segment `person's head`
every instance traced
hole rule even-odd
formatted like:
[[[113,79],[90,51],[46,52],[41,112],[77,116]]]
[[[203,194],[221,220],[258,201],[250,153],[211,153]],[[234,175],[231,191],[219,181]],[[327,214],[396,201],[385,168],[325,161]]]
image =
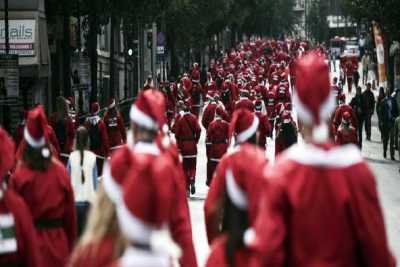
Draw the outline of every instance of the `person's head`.
[[[109,101],[108,106],[108,111],[110,114],[115,115],[117,110],[116,109],[116,100],[113,98],[112,97]]]
[[[333,79],[333,84],[336,85],[337,85],[338,79],[339,78],[335,77]]]
[[[100,106],[98,102],[93,102],[91,105],[90,112],[92,116],[94,116],[98,115],[98,114],[100,111]]]
[[[154,90],[147,90],[141,92],[138,96],[136,101],[132,106],[130,112],[130,117],[132,126],[134,141],[135,142],[143,141],[148,142],[153,142],[164,125],[166,121],[165,115],[166,105],[164,97],[162,93],[158,91]]]
[[[239,109],[234,112],[231,120],[229,129],[230,135],[235,137],[236,144],[248,143],[252,144],[257,145],[258,141],[258,132],[259,120],[257,116],[253,113],[245,109]]]
[[[382,87],[379,87],[379,96],[385,96],[385,92],[384,87],[380,86]]]
[[[371,90],[371,88],[372,86],[370,82],[368,82],[366,86],[366,90]]]
[[[51,152],[50,147],[48,143],[47,132],[47,120],[44,111],[43,107],[39,105],[39,106],[28,112],[27,120],[24,131],[24,138],[26,142],[26,146],[23,152],[22,159],[25,164],[30,168],[34,170],[46,171],[51,162]]]
[[[362,89],[359,85],[356,89],[356,95],[361,95],[362,91]]]
[[[335,99],[330,85],[329,74],[329,69],[323,58],[314,52],[311,52],[300,59],[297,64],[296,69],[296,93],[293,98],[294,107],[296,108],[299,120],[302,127],[301,129],[305,142],[318,143],[326,143],[329,139],[329,129],[328,131],[327,121],[335,107]]]
[[[116,209],[116,205],[109,197],[104,188],[104,184],[101,183],[97,192],[95,200],[89,212],[85,229],[71,257],[71,262],[73,263],[78,260],[79,255],[81,255],[83,249],[89,245],[98,245],[107,237],[113,237],[113,258],[116,259],[120,257],[127,246],[127,242],[120,230],[118,223]]]

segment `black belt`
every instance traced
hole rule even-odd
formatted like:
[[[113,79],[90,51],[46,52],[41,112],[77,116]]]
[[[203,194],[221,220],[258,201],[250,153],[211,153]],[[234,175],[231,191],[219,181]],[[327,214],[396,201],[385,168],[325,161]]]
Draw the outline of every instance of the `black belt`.
[[[37,219],[39,220],[35,220],[34,223],[35,227],[40,230],[44,229],[48,229],[61,228],[63,225],[63,220],[61,219]]]
[[[181,142],[186,141],[196,141],[196,139],[194,138],[178,138],[177,140]]]
[[[131,246],[138,249],[143,250],[149,251],[151,250],[151,246],[148,244],[135,243],[131,243],[130,246]]]
[[[213,144],[226,144],[229,142],[227,140],[224,140],[220,141],[210,142]]]

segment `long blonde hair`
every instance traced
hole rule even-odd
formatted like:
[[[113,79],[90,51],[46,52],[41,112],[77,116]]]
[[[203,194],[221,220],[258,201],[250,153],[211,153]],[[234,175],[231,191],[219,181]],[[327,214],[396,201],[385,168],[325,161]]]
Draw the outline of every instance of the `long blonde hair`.
[[[115,259],[120,257],[127,246],[127,242],[120,230],[118,223],[116,212],[116,206],[108,196],[105,191],[102,184],[100,184],[93,206],[90,210],[84,233],[83,234],[78,243],[71,258],[71,262],[74,262],[79,254],[79,251],[92,244],[99,244],[105,237],[110,236],[114,239],[114,248],[113,255]]]

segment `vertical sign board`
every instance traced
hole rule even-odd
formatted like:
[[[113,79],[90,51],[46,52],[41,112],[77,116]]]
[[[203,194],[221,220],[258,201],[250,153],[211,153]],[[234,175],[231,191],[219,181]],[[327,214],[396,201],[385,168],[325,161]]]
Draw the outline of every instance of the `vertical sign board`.
[[[378,68],[379,82],[382,86],[386,87],[387,82],[387,78],[385,60],[384,40],[383,37],[379,24],[375,22],[373,22],[373,29],[375,41],[377,58]]]
[[[8,55],[2,54],[4,55],[0,55],[0,90],[5,90],[7,97],[18,97],[19,93],[19,76],[18,59],[18,55]]]

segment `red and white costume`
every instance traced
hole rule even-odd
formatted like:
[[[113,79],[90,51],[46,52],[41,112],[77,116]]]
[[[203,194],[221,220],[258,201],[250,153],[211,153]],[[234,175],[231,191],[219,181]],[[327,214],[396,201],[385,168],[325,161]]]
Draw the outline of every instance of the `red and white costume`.
[[[197,155],[197,145],[200,138],[201,129],[196,116],[189,112],[185,112],[176,120],[172,130],[174,132],[177,142],[178,148],[182,157],[183,161],[183,168],[185,173],[187,186],[194,183],[196,175]]]
[[[308,266],[363,266],[364,262],[375,266],[394,267],[395,263],[389,249],[374,176],[363,159],[357,147],[353,145],[336,147],[328,143],[328,128],[325,123],[334,107],[335,100],[330,90],[328,67],[323,58],[311,52],[300,60],[296,72],[297,76],[295,106],[304,125],[312,127],[311,143],[292,146],[277,159],[275,166],[266,170],[268,185],[266,193],[268,197],[264,211],[260,212],[256,227],[256,241],[254,246],[263,258],[263,266],[284,266],[288,264],[299,267]]]
[[[0,266],[17,266],[38,267],[42,266],[40,262],[42,258],[41,252],[38,245],[38,240],[36,230],[34,229],[32,217],[28,208],[23,199],[12,190],[6,188],[4,178],[7,173],[14,165],[14,152],[15,148],[12,140],[2,128],[0,128],[0,153],[1,155],[0,162],[0,232],[9,230],[10,235],[0,237]]]
[[[255,146],[246,143],[256,132],[258,128],[259,122],[258,118],[253,114],[246,110],[242,109],[234,112],[230,127],[230,132],[234,133],[236,141],[239,144],[233,152],[225,155],[220,162],[213,177],[204,207],[206,228],[209,245],[221,234],[220,223],[224,194],[227,190],[226,185],[226,180],[227,172],[232,171],[236,178],[236,171],[252,172],[251,175],[245,175],[249,179],[245,183],[240,185],[245,187],[248,192],[249,201],[248,208],[249,212],[250,226],[254,222],[258,211],[258,206],[260,202],[260,195],[262,192],[263,182],[260,177],[261,171],[265,166],[267,161],[262,150]],[[251,163],[251,168],[248,167]]]
[[[126,143],[126,132],[122,117],[119,111],[115,110],[113,113],[109,111],[108,110],[104,116],[103,120],[106,126],[109,143],[110,149],[112,150],[120,146],[125,143]],[[115,109],[115,99],[112,99],[110,104],[108,108],[111,109]]]
[[[74,245],[76,237],[76,218],[73,193],[69,176],[65,168],[58,160],[53,157],[46,171],[33,170],[23,161],[19,164],[10,180],[10,188],[22,197],[29,208],[33,218],[33,222],[37,231],[41,252],[43,256],[41,266],[45,267],[58,266],[64,266]],[[47,148],[43,148],[46,142],[44,126],[47,122],[42,107],[37,107],[28,113],[27,123],[24,134],[26,142],[31,146],[38,149],[42,148],[42,152],[44,156],[48,153]]]

